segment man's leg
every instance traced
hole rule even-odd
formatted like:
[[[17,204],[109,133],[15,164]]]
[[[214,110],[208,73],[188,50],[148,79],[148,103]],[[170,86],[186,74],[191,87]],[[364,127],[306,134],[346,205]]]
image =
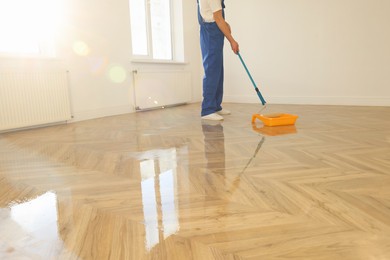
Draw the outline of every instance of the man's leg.
[[[201,31],[201,47],[202,51],[204,72],[205,74],[203,80],[203,95],[202,110],[201,115],[203,116],[214,113],[219,110],[220,104],[218,102],[222,101],[223,89],[223,43],[224,39],[223,35],[220,31],[215,23],[211,24],[207,24],[206,26],[202,26]],[[220,91],[222,86],[222,92]]]

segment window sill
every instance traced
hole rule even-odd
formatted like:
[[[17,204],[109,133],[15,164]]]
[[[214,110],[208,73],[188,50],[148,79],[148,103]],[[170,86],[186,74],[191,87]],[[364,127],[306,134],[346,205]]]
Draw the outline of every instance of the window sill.
[[[161,64],[178,65],[186,65],[189,63],[187,62],[176,61],[166,60],[156,60],[138,59],[132,59],[131,62],[134,63],[154,64]]]

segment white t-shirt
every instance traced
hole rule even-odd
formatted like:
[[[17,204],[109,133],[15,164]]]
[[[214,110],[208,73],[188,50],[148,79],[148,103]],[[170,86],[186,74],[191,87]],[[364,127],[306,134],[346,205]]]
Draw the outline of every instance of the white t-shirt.
[[[218,11],[222,9],[222,7],[221,0],[199,0],[200,11],[201,15],[205,22],[214,22],[213,13]]]

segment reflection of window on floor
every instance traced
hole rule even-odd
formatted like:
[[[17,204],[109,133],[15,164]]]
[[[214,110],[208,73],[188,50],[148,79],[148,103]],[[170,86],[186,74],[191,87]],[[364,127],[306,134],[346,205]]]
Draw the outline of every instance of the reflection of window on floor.
[[[0,230],[2,230],[0,242],[0,252],[5,248],[13,248],[12,255],[14,259],[53,259],[58,257],[58,251],[67,256],[66,259],[78,259],[75,255],[65,247],[59,231],[60,224],[69,223],[70,219],[64,219],[59,213],[59,202],[56,194],[50,191],[28,201],[24,201],[18,204],[12,204],[5,208],[0,208],[0,215],[2,219],[0,222]],[[65,215],[69,217],[73,215],[68,212],[69,208],[66,208],[67,211]]]
[[[146,241],[147,250],[153,249],[152,248],[163,240],[176,233],[179,229],[178,210],[175,197],[176,191],[176,149],[169,149],[167,150],[158,150],[158,156],[150,156],[155,158],[153,159],[146,159],[140,163],[142,179],[141,187],[142,191],[142,199],[144,214]]]
[[[14,247],[19,244],[22,245],[21,248],[14,248],[17,252],[25,256],[32,255],[39,256],[43,258],[48,256],[52,253],[54,248],[58,247],[59,248],[63,247],[60,241],[58,229],[57,198],[55,193],[48,192],[29,201],[14,205],[10,207],[10,219],[5,230],[10,230],[2,234],[8,243]],[[20,244],[22,238],[23,242]]]
[[[40,232],[36,234],[48,238],[58,238],[57,221],[57,203],[56,196],[53,192],[48,192],[30,201],[20,204],[16,205],[11,208],[11,213],[12,219],[16,222],[25,230],[29,232],[33,232],[36,230],[41,230],[45,227],[45,232]]]

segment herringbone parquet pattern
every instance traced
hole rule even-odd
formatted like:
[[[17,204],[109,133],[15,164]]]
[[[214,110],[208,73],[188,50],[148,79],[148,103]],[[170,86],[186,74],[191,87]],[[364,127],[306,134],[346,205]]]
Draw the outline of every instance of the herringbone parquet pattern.
[[[243,259],[301,259],[384,260],[390,258],[390,107],[294,106],[270,105],[267,112],[286,112],[300,115],[295,126],[266,128],[258,120],[254,126],[249,122],[260,106],[253,104],[228,104],[224,106],[232,112],[222,123],[201,121],[199,114],[199,103],[172,108],[104,118],[65,125],[0,134],[0,259],[168,259],[172,260]]]

